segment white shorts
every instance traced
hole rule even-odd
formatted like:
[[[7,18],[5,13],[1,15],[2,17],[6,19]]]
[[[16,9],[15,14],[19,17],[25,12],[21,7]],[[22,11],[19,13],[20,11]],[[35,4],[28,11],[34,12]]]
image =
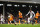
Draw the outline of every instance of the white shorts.
[[[1,21],[4,21],[3,17],[2,19],[1,17]]]

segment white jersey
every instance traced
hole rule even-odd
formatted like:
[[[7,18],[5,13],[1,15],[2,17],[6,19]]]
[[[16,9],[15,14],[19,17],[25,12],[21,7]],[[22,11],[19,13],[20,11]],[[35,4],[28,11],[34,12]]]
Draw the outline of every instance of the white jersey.
[[[1,21],[4,21],[3,15],[1,15]]]
[[[26,17],[29,13],[30,14],[30,18],[36,17],[35,16],[35,14],[32,10],[31,12],[29,11],[27,15],[26,13]]]

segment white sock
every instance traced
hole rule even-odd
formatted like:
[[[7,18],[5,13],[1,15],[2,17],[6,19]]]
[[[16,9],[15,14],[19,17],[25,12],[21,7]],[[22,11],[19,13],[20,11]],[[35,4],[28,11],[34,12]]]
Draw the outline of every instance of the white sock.
[[[10,22],[11,24],[11,21]]]

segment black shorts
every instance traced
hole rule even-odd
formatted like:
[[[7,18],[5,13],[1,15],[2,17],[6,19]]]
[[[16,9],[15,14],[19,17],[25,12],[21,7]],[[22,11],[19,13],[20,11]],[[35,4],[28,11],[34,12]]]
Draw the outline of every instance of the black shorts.
[[[35,20],[38,20],[36,17]]]
[[[21,20],[22,20],[22,18],[18,18]]]
[[[11,23],[14,23],[14,21],[11,21]],[[10,24],[10,21],[9,22]]]

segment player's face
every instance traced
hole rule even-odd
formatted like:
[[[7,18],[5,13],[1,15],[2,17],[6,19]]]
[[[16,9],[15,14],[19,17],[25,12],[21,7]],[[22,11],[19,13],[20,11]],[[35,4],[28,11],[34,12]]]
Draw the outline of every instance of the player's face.
[[[1,15],[2,15],[2,14],[1,13]]]
[[[19,10],[19,12],[20,12],[20,11]]]
[[[37,12],[38,14],[38,11]]]
[[[30,12],[32,11],[31,9]]]

